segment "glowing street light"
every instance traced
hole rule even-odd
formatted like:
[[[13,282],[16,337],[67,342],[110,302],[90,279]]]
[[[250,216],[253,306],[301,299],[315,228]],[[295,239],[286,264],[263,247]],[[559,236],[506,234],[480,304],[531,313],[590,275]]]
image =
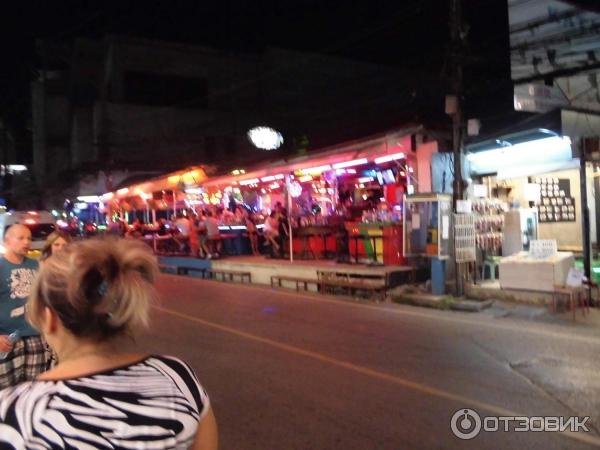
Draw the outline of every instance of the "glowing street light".
[[[283,144],[284,140],[282,134],[272,128],[263,126],[251,128],[247,133],[247,136],[254,146],[260,149],[267,150],[276,150]]]

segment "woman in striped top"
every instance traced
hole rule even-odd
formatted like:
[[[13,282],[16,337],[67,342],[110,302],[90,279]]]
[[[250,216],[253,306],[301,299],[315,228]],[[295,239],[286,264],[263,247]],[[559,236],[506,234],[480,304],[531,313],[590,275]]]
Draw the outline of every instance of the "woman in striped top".
[[[30,449],[188,449],[212,450],[217,448],[217,427],[208,396],[187,364],[175,357],[124,353],[119,350],[119,338],[129,336],[148,323],[148,308],[155,294],[153,280],[157,270],[156,260],[144,244],[134,241],[88,240],[72,244],[59,254],[50,257],[41,269],[28,306],[28,319],[39,329],[58,356],[58,365],[35,380],[0,391],[0,448]]]

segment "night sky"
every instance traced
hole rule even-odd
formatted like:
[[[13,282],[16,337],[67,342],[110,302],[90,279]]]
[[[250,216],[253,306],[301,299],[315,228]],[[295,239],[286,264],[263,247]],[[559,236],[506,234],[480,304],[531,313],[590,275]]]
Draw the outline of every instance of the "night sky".
[[[121,34],[205,45],[235,53],[258,52],[268,46],[295,49],[336,55],[394,66],[413,72],[417,78],[422,71],[439,75],[440,83],[447,83],[449,75],[446,54],[449,37],[448,18],[449,0],[359,1],[337,0],[279,0],[222,0],[218,2],[184,1],[22,1],[3,4],[1,39],[3,61],[2,80],[0,87],[0,114],[5,122],[16,131],[19,147],[26,152],[31,139],[27,131],[30,112],[29,80],[33,77],[35,38],[69,39],[80,36],[101,38],[108,33]],[[469,25],[468,52],[465,86],[467,116],[478,116],[490,126],[510,113],[512,104],[508,48],[507,6],[505,0],[463,0],[465,18]]]

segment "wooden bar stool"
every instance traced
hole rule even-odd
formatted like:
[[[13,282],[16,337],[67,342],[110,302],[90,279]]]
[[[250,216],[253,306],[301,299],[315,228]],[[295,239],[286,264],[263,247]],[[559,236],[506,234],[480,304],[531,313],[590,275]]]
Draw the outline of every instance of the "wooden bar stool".
[[[577,307],[581,307],[584,318],[589,311],[589,294],[588,287],[584,285],[579,286],[554,286],[554,290],[552,293],[552,307],[554,312],[557,312],[558,308],[558,304],[561,297],[567,298],[568,304],[572,312],[572,320],[576,321],[576,311]]]
[[[358,240],[360,239],[364,239],[364,236],[361,234],[350,234],[348,238],[354,240],[354,261],[357,265],[359,261],[358,258]]]
[[[377,240],[381,240],[383,247],[383,236],[379,235],[369,235],[368,238],[370,239],[373,250],[373,259],[374,263],[379,263],[377,256]]]

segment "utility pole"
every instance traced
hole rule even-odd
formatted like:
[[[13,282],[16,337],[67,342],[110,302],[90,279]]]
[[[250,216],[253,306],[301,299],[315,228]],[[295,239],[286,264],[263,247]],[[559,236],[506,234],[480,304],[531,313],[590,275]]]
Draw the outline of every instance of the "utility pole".
[[[463,113],[462,109],[463,71],[464,40],[466,35],[463,22],[461,0],[450,0],[451,4],[450,13],[450,32],[451,38],[450,51],[451,77],[452,81],[451,86],[452,93],[451,100],[451,105],[447,105],[447,112],[451,115],[453,123],[453,165],[454,169],[453,186],[453,201],[454,211],[456,214],[457,208],[457,202],[463,198],[462,154],[463,132]],[[462,266],[455,262],[456,296],[463,296],[463,279]],[[452,248],[454,248],[454,237],[453,242]]]
[[[584,266],[585,277],[589,280],[591,280],[591,254],[590,250],[591,246],[590,229],[590,213],[588,205],[587,189],[586,158],[589,150],[587,147],[588,141],[584,138],[580,138],[578,143],[579,145],[580,171],[580,193],[582,217],[582,239]]]
[[[451,0],[451,15],[450,19],[451,43],[452,83],[452,93],[455,100],[454,111],[452,115],[453,123],[453,144],[454,166],[453,198],[455,209],[457,200],[462,199],[463,193],[463,183],[461,162],[462,146],[462,125],[463,117],[461,100],[463,84],[463,68],[462,64],[463,48],[463,38],[462,9],[461,0]]]

